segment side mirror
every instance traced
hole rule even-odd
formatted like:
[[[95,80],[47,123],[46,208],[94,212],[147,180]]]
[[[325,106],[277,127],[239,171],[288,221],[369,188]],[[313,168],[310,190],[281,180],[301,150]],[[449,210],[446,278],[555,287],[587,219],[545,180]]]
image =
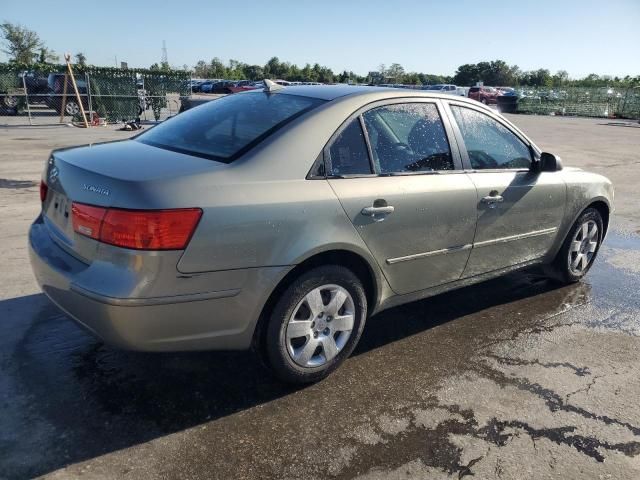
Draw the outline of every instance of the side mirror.
[[[562,170],[562,164],[561,159],[553,154],[546,152],[542,152],[540,156],[539,163],[539,171],[544,172],[553,172]]]

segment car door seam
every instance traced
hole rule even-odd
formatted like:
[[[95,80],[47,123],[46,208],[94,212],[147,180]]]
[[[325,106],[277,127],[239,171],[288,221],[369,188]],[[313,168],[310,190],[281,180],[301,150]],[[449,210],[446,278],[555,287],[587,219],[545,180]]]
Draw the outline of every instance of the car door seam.
[[[393,291],[397,294],[397,292],[393,288],[384,270],[380,264],[380,261],[376,257],[367,243],[365,239],[358,230],[353,223],[342,201],[342,200],[333,187],[330,180],[326,178],[325,182],[326,181],[334,195],[341,207],[344,214],[358,237],[363,243],[369,253],[371,257],[378,267],[379,271],[387,283]]]

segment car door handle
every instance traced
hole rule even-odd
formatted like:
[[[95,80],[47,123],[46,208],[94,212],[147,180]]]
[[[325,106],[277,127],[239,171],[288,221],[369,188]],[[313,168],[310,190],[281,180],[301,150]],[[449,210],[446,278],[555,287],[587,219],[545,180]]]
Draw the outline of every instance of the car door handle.
[[[504,198],[500,195],[498,194],[494,194],[496,195],[491,195],[483,197],[481,200],[482,203],[491,204],[496,203],[500,203],[504,201]]]
[[[364,207],[361,212],[362,214],[367,216],[384,215],[390,214],[394,212],[395,208],[392,206],[386,205],[388,206],[372,206]]]

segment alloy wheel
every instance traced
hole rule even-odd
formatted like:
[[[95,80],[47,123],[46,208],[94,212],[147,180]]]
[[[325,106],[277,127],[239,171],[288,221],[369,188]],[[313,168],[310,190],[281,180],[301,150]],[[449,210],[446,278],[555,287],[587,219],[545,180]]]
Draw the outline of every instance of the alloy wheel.
[[[598,247],[598,227],[596,221],[590,220],[582,224],[573,237],[569,250],[568,258],[570,271],[575,275],[582,275],[591,263]]]
[[[80,108],[78,104],[74,102],[68,102],[65,106],[65,111],[68,115],[73,116],[79,113],[80,112]]]
[[[3,102],[5,106],[6,107],[11,109],[12,108],[16,108],[18,104],[18,98],[14,96],[10,95],[8,95],[3,98]]]
[[[336,357],[345,346],[350,337],[354,326],[355,314],[355,305],[351,294],[343,287],[333,284],[328,284],[313,289],[297,304],[287,324],[285,335],[288,353],[293,361],[298,365],[304,367],[316,367],[324,365]]]

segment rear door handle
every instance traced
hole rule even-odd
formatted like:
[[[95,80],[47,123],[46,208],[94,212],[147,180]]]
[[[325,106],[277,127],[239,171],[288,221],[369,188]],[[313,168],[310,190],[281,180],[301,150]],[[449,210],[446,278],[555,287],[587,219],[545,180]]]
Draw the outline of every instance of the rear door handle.
[[[492,190],[489,194],[489,195],[482,198],[480,202],[488,204],[500,203],[504,201],[504,199],[499,193],[497,190]]]
[[[504,201],[503,197],[499,195],[495,196],[486,196],[481,199],[482,203],[488,203],[486,204],[496,203],[500,203]]]
[[[362,214],[367,216],[384,215],[390,214],[394,212],[394,207],[389,205],[385,206],[376,207],[374,206],[364,207],[361,212]]]

